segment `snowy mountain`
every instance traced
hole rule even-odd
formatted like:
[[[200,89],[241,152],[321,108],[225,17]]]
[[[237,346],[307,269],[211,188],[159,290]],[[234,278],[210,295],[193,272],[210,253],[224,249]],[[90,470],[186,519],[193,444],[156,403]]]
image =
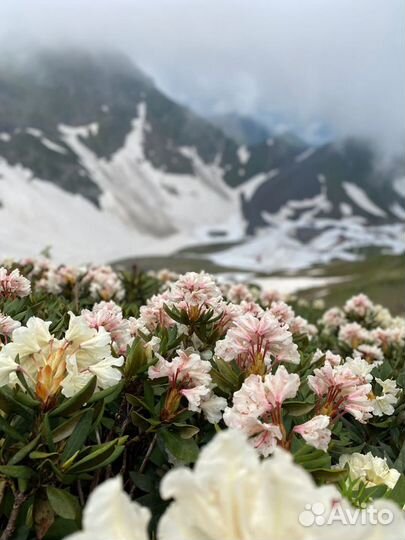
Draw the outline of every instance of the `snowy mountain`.
[[[339,146],[310,147],[294,137],[259,137],[258,124],[245,122],[244,139],[219,128],[163,94],[151,80],[121,55],[84,53],[76,50],[42,52],[24,61],[0,62],[0,227],[8,233],[0,237],[1,255],[32,255],[51,244],[56,259],[100,261],[142,254],[168,254],[181,247],[207,243],[242,242],[241,250],[245,247],[246,234],[259,235],[250,242],[265,243],[266,235],[283,229],[287,245],[292,242],[305,248],[329,229],[339,230],[341,222],[363,229],[378,227],[391,231],[405,219],[405,194],[402,170],[375,173],[373,152],[363,143],[349,140]],[[366,234],[367,242],[373,243],[373,235]]]

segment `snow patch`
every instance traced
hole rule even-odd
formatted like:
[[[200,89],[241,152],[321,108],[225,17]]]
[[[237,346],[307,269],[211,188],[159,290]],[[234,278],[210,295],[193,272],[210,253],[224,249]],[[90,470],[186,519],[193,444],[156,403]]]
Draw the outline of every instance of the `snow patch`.
[[[245,164],[249,161],[250,157],[250,153],[248,149],[245,145],[241,145],[243,146],[238,147],[237,151],[237,155],[240,163],[243,165]]]
[[[405,220],[405,210],[403,206],[401,206],[397,201],[390,206],[390,210],[395,216],[401,220]]]
[[[316,150],[316,148],[310,147],[295,157],[294,159],[297,163],[305,161],[307,159],[312,155],[313,155]]]
[[[239,193],[243,195],[246,200],[250,200],[263,183],[275,177],[279,174],[279,169],[274,169],[266,173],[260,173],[252,177],[241,185],[236,188]]]
[[[405,197],[405,177],[402,177],[404,178],[400,178],[393,181],[394,189],[395,189],[397,193],[403,197]]]
[[[42,136],[43,132],[40,130],[35,128],[29,127],[25,129],[25,132],[30,135],[34,137],[39,138]]]
[[[353,210],[352,206],[347,203],[343,202],[339,204],[339,206],[342,216],[347,217],[352,215],[353,214]]]
[[[9,142],[11,139],[11,135],[5,132],[1,132],[0,135],[0,140],[4,142]]]
[[[242,270],[268,273],[289,270],[300,270],[311,267],[315,264],[325,264],[335,260],[353,261],[358,259],[358,251],[362,248],[372,245],[385,249],[389,252],[395,254],[405,253],[405,245],[403,239],[405,232],[404,224],[399,224],[374,227],[367,227],[352,218],[344,221],[327,219],[318,220],[319,234],[310,242],[306,244],[299,241],[295,236],[297,229],[293,222],[288,221],[262,231],[260,234],[242,244],[223,251],[212,254],[208,257],[218,265],[237,268]]]
[[[64,141],[79,158],[82,165],[89,175],[99,186],[103,193],[101,201],[102,208],[117,216],[127,226],[153,237],[161,238],[184,233],[190,242],[196,238],[207,237],[207,223],[214,229],[223,228],[229,232],[229,217],[239,222],[238,234],[242,234],[244,223],[240,208],[240,201],[237,193],[224,182],[224,170],[219,166],[219,158],[209,165],[200,158],[195,148],[185,147],[178,151],[190,160],[194,171],[194,174],[175,174],[156,169],[146,158],[144,150],[144,134],[147,123],[147,106],[143,101],[137,107],[138,116],[132,122],[132,129],[127,135],[122,147],[108,159],[96,155],[82,140],[83,127],[59,126]]]
[[[7,233],[0,235],[0,251],[3,256],[19,257],[36,256],[47,246],[51,246],[53,258],[58,262],[78,264],[88,261],[99,263],[130,256],[154,254],[169,254],[178,249],[186,243],[187,239],[181,236],[173,236],[170,240],[153,238],[147,235],[142,235],[132,228],[127,227],[114,215],[97,208],[82,196],[69,193],[51,183],[34,178],[31,172],[20,165],[11,166],[0,157],[0,229]]]
[[[41,141],[44,146],[53,151],[62,154],[67,154],[67,150],[63,147],[55,143],[49,139],[45,137],[41,137]]]
[[[343,182],[343,187],[347,194],[355,204],[361,208],[368,213],[375,216],[380,217],[385,217],[387,216],[386,212],[375,204],[364,191],[360,187],[355,184],[348,182]]]

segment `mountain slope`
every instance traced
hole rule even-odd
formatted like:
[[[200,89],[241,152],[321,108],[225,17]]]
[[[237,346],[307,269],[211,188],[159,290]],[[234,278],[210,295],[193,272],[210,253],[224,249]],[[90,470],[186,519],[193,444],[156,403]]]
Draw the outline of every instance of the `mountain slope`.
[[[25,62],[0,61],[0,226],[10,231],[9,237],[0,239],[0,249],[6,254],[21,254],[31,246],[31,254],[50,243],[62,242],[56,252],[63,259],[63,248],[69,256],[88,257],[87,244],[97,245],[97,260],[130,255],[165,252],[197,243],[238,241],[261,228],[277,228],[283,221],[291,224],[288,235],[301,244],[307,242],[343,218],[364,227],[392,225],[405,219],[405,199],[400,172],[375,173],[373,152],[365,145],[353,140],[339,146],[309,147],[297,138],[273,137],[260,140],[258,131],[244,134],[257,143],[249,145],[223,131],[161,93],[154,83],[123,56],[111,53],[95,54],[74,50],[40,51]],[[245,119],[244,127],[254,125]],[[30,199],[34,206],[28,209]]]

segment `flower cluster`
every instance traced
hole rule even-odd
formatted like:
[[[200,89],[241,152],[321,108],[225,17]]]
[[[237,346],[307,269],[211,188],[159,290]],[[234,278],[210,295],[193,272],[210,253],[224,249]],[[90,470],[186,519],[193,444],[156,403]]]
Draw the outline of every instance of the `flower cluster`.
[[[322,306],[297,298],[293,300],[247,283],[228,283],[204,272],[178,275],[166,270],[152,275],[133,270],[91,266],[78,268],[52,264],[48,259],[4,263],[0,303],[0,492],[4,495],[0,510],[0,529],[20,536],[20,522],[27,537],[57,538],[74,531],[73,540],[147,539],[149,535],[160,540],[243,540],[285,538],[338,538],[344,533],[349,538],[400,538],[397,525],[403,527],[399,511],[390,501],[405,506],[403,454],[405,322],[362,294],[351,298],[341,307],[334,307],[321,314]],[[305,526],[299,517],[311,503],[321,503],[327,512],[367,509],[366,504],[391,510],[395,519],[392,527],[353,528]],[[88,498],[81,530],[80,512]]]
[[[29,280],[20,274],[20,270],[16,269],[9,271],[4,267],[0,267],[0,297],[9,298],[20,298],[25,297],[29,295],[31,291],[31,285]]]
[[[168,378],[169,384],[169,390],[166,396],[165,404],[162,413],[162,418],[166,420],[175,417],[178,412],[180,401],[182,396],[186,398],[189,410],[195,412],[203,411],[206,418],[210,423],[215,423],[219,422],[222,416],[221,411],[226,407],[226,400],[215,395],[212,390],[214,386],[210,373],[212,367],[210,362],[202,360],[199,354],[196,353],[191,350],[178,350],[175,357],[169,361],[160,357],[157,363],[149,368],[148,374],[150,379]]]
[[[373,504],[375,513],[380,509],[390,512],[392,519],[388,525],[358,519],[362,526],[337,520],[325,529],[316,523],[306,523],[300,517],[304,509],[315,503],[321,506],[327,515],[338,506],[342,511],[351,507],[333,486],[317,487],[308,473],[293,463],[290,456],[281,449],[271,459],[260,462],[243,437],[235,432],[229,431],[218,435],[202,451],[193,472],[186,468],[180,468],[168,473],[163,479],[160,488],[162,498],[172,501],[160,520],[157,536],[158,540],[268,540],[290,538],[306,540],[320,540],[325,538],[325,531],[330,539],[344,537],[350,540],[394,539],[399,540],[404,538],[404,518],[400,510],[392,503],[379,501]],[[136,503],[132,503],[123,490],[121,478],[117,477],[104,483],[91,495],[84,513],[83,531],[69,536],[66,540],[109,540],[115,538],[126,540],[148,540],[147,528],[151,516],[149,510]]]
[[[52,408],[60,392],[66,397],[70,397],[82,389],[94,375],[97,379],[97,386],[102,389],[116,384],[121,379],[121,373],[117,368],[123,364],[123,357],[116,358],[111,355],[111,335],[102,327],[96,329],[89,326],[84,316],[76,316],[71,312],[68,329],[62,339],[57,339],[49,331],[50,321],[46,322],[36,317],[31,317],[25,326],[18,327],[13,331],[11,341],[4,346],[0,352],[0,386],[19,384],[18,373],[23,375],[25,381],[42,403],[45,409]]]

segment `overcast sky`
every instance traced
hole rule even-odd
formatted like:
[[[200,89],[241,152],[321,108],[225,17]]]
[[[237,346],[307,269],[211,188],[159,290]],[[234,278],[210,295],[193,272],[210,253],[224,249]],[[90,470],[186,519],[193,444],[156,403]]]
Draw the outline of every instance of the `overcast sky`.
[[[0,0],[0,43],[24,45],[53,45],[63,43],[90,46],[116,47],[130,54],[137,64],[152,75],[158,85],[176,99],[205,114],[233,111],[254,115],[266,122],[292,124],[314,134],[318,125],[326,125],[336,136],[357,135],[370,137],[386,152],[403,151],[405,129],[405,0]]]

